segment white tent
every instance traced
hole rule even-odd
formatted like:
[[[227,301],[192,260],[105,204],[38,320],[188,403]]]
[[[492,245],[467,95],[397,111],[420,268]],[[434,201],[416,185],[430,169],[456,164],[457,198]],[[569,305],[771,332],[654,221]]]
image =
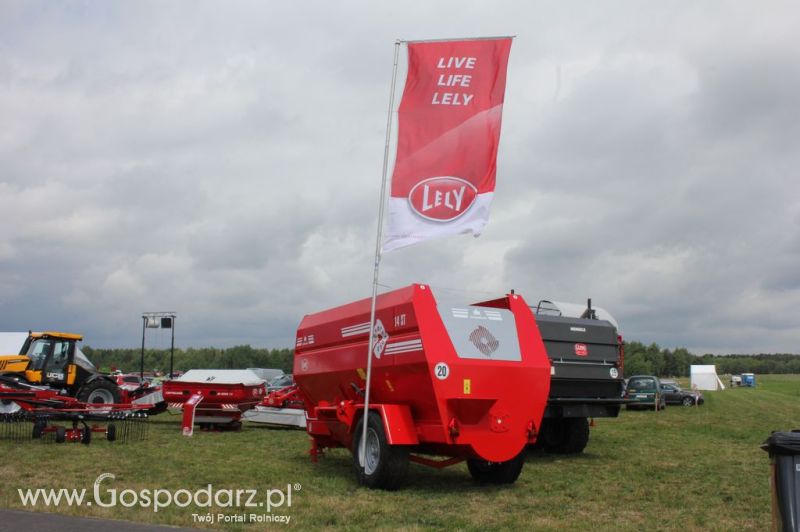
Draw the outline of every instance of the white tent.
[[[703,390],[724,390],[725,387],[717,375],[715,365],[691,365],[691,385],[692,389]]]
[[[28,336],[28,332],[0,332],[0,355],[18,355]]]

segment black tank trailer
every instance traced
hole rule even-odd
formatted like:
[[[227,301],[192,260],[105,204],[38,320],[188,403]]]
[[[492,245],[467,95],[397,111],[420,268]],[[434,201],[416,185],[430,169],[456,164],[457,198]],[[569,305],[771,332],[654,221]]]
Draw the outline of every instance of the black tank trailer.
[[[627,401],[623,398],[625,385],[623,377],[624,352],[622,339],[614,318],[603,309],[593,308],[590,298],[586,306],[560,303],[544,300],[532,308],[536,315],[537,324],[551,362],[551,381],[549,399],[536,447],[550,453],[569,454],[582,452],[589,441],[589,420],[594,418],[617,417],[621,408]]]

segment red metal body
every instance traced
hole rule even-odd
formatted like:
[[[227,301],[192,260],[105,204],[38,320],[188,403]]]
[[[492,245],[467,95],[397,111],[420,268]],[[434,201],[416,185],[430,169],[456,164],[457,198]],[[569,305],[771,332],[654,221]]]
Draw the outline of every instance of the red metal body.
[[[262,401],[266,394],[263,380],[257,382],[225,382],[225,378],[217,379],[212,375],[196,381],[191,380],[192,373],[188,371],[189,380],[169,380],[162,383],[164,400],[172,407],[181,408],[184,412],[183,434],[188,436],[192,435],[192,427],[194,423],[205,425],[237,424],[237,428],[243,412],[249,410]],[[191,370],[200,371],[213,373],[213,370]],[[225,374],[223,369],[220,373]]]
[[[155,408],[155,404],[134,404],[129,401],[117,404],[98,404],[84,403],[73,397],[60,394],[58,390],[43,386],[35,386],[29,385],[24,388],[15,388],[0,383],[0,399],[17,403],[22,410],[29,411],[76,413],[85,413],[115,411],[145,411]]]
[[[87,443],[90,441],[87,437],[84,427],[80,427],[76,421],[71,428],[64,428],[65,441],[74,443],[77,442]],[[87,425],[89,431],[93,433],[98,433],[107,436],[108,432],[108,427],[96,424]],[[47,425],[41,429],[41,434],[56,434],[59,430],[59,426],[53,425]]]
[[[304,403],[300,395],[299,388],[295,383],[291,385],[268,393],[260,404],[267,407],[282,408],[293,408],[304,409]]]
[[[148,388],[151,386],[149,382],[142,380],[139,374],[119,374],[112,376],[120,389],[132,391],[142,388]]]
[[[535,440],[547,402],[550,380],[550,365],[533,314],[522,296],[512,294],[493,301],[455,307],[438,306],[428,285],[413,285],[380,295],[377,300],[376,329],[370,409],[381,415],[390,445],[409,445],[413,451],[459,458],[477,458],[493,462],[509,461]],[[369,333],[370,299],[366,299],[305,317],[298,330],[293,373],[308,415],[307,429],[312,438],[312,459],[323,447],[351,447],[354,429],[363,412],[367,346]]]

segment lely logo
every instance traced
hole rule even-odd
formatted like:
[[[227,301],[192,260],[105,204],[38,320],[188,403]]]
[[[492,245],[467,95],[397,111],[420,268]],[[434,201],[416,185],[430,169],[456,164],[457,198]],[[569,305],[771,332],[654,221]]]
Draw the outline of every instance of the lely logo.
[[[472,205],[477,195],[477,189],[473,184],[461,178],[444,176],[425,179],[413,187],[408,198],[412,209],[420,216],[431,221],[446,222],[453,220],[464,214]]]

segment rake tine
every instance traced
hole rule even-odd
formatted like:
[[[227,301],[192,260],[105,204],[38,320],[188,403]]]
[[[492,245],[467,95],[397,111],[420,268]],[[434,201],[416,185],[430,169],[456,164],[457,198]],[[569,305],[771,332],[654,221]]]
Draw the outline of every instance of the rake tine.
[[[16,412],[0,414],[0,439],[14,441],[22,441],[32,437],[32,425],[26,412]]]
[[[110,424],[114,424],[116,428],[116,440],[120,442],[141,441],[147,439],[149,426],[149,418],[146,412],[126,410],[111,411],[101,414],[94,412],[85,415],[66,412],[41,412],[21,410],[13,413],[0,413],[0,440],[13,441],[19,442],[34,439],[34,428],[36,428],[42,440],[47,442],[54,441],[53,432],[44,432],[40,430],[49,425],[51,420],[73,422],[80,420]]]

